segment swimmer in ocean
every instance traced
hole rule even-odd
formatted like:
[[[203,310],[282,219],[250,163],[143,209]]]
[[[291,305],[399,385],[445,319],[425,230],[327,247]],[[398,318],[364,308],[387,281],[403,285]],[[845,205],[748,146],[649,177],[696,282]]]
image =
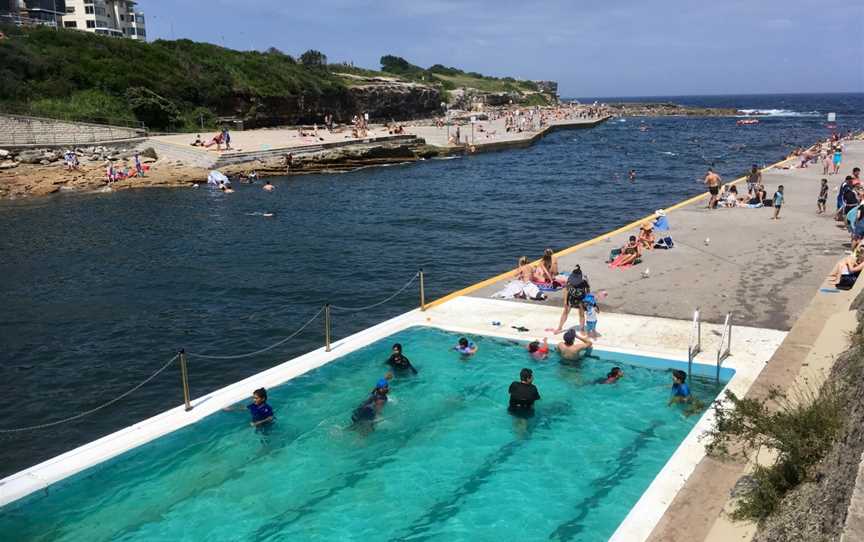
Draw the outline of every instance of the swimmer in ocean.
[[[386,362],[389,366],[398,372],[410,371],[415,375],[419,372],[411,363],[408,358],[403,355],[401,343],[395,343],[392,348],[392,353]]]
[[[262,189],[269,192],[274,190],[275,187],[271,184],[269,180],[266,180],[264,185],[263,185]]]
[[[457,346],[454,347],[455,350],[464,356],[471,356],[477,352],[477,346],[466,338],[463,337],[459,339]]]

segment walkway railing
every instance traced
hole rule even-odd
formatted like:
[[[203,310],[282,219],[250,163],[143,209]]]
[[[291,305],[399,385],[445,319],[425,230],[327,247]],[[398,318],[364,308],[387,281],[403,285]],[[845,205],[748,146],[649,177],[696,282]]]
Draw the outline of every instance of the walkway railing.
[[[723,330],[720,343],[717,353],[716,374],[716,381],[719,385],[720,377],[720,370],[722,362],[731,355],[731,335],[732,331],[731,318],[731,313],[728,313],[725,319]]]
[[[701,351],[701,322],[699,309],[697,308],[694,312],[693,321],[688,348],[688,381],[692,383],[692,365],[695,358]]]
[[[393,294],[381,301],[361,307],[346,307],[326,304],[314,314],[302,325],[295,331],[286,337],[266,347],[250,352],[232,355],[198,354],[181,349],[156,371],[141,382],[130,389],[107,402],[91,409],[69,417],[46,423],[15,428],[4,429],[0,428],[0,434],[9,434],[47,428],[78,420],[114,404],[130,395],[151,381],[167,369],[176,361],[180,361],[180,373],[184,407],[187,412],[194,408],[191,402],[188,378],[188,358],[219,360],[232,360],[246,358],[258,355],[273,349],[286,343],[297,336],[312,324],[323,313],[325,317],[325,351],[331,352],[332,310],[338,310],[356,312],[375,308],[391,301],[406,290],[419,278],[419,290],[420,310],[425,311],[425,289],[424,273],[421,268],[410,280]]]

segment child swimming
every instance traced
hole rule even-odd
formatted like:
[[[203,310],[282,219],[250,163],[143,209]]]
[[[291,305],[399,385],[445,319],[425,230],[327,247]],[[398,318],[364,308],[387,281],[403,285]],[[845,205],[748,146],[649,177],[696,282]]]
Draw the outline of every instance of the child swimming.
[[[454,347],[455,350],[464,356],[469,356],[475,354],[477,351],[477,346],[466,338],[464,337],[459,339],[457,346]]]
[[[672,374],[673,376],[672,395],[668,404],[670,405],[674,403],[689,402],[691,394],[690,393],[689,387],[685,382],[687,377],[687,373],[681,370],[674,370]]]

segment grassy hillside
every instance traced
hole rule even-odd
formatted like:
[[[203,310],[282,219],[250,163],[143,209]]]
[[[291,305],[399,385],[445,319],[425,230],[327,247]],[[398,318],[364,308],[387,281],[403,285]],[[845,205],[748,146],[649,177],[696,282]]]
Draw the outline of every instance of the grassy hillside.
[[[272,48],[265,52],[232,50],[210,44],[183,40],[146,43],[71,30],[56,31],[48,28],[22,29],[8,26],[1,28],[9,38],[0,42],[0,109],[83,121],[142,122],[152,129],[195,130],[203,123],[209,127],[216,126],[218,116],[260,117],[262,110],[272,118],[299,121],[307,120],[325,110],[350,115],[353,101],[348,89],[354,83],[339,73],[367,76],[383,75],[437,86],[442,92],[458,87],[472,87],[486,92],[537,91],[534,83],[505,78],[494,78],[437,65],[424,69],[392,56],[382,57],[382,72],[338,64],[328,65],[326,56],[313,49],[296,58]]]
[[[266,52],[240,52],[208,44],[184,40],[147,43],[103,37],[80,31],[57,31],[41,28],[27,30],[4,28],[9,39],[0,42],[0,104],[17,108],[28,107],[34,114],[63,115],[82,120],[90,118],[114,118],[122,120],[139,120],[154,128],[198,123],[202,114],[211,125],[216,115],[231,114],[230,105],[238,95],[264,98],[291,95],[318,96],[344,92],[344,83],[325,68],[304,66],[291,57],[274,50]]]

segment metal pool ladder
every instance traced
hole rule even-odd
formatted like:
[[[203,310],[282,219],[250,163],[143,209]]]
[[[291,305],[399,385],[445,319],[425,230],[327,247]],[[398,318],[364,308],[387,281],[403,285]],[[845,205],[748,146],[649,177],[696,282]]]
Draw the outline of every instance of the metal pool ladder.
[[[697,308],[694,312],[693,321],[688,348],[688,382],[692,382],[692,365],[695,358],[701,351],[701,322],[699,309]],[[719,374],[719,364],[718,366],[718,376]]]
[[[731,335],[732,331],[731,318],[731,313],[727,313],[724,324],[723,331],[717,353],[716,376],[716,382],[719,386],[720,376],[720,368],[723,361],[731,355]]]

